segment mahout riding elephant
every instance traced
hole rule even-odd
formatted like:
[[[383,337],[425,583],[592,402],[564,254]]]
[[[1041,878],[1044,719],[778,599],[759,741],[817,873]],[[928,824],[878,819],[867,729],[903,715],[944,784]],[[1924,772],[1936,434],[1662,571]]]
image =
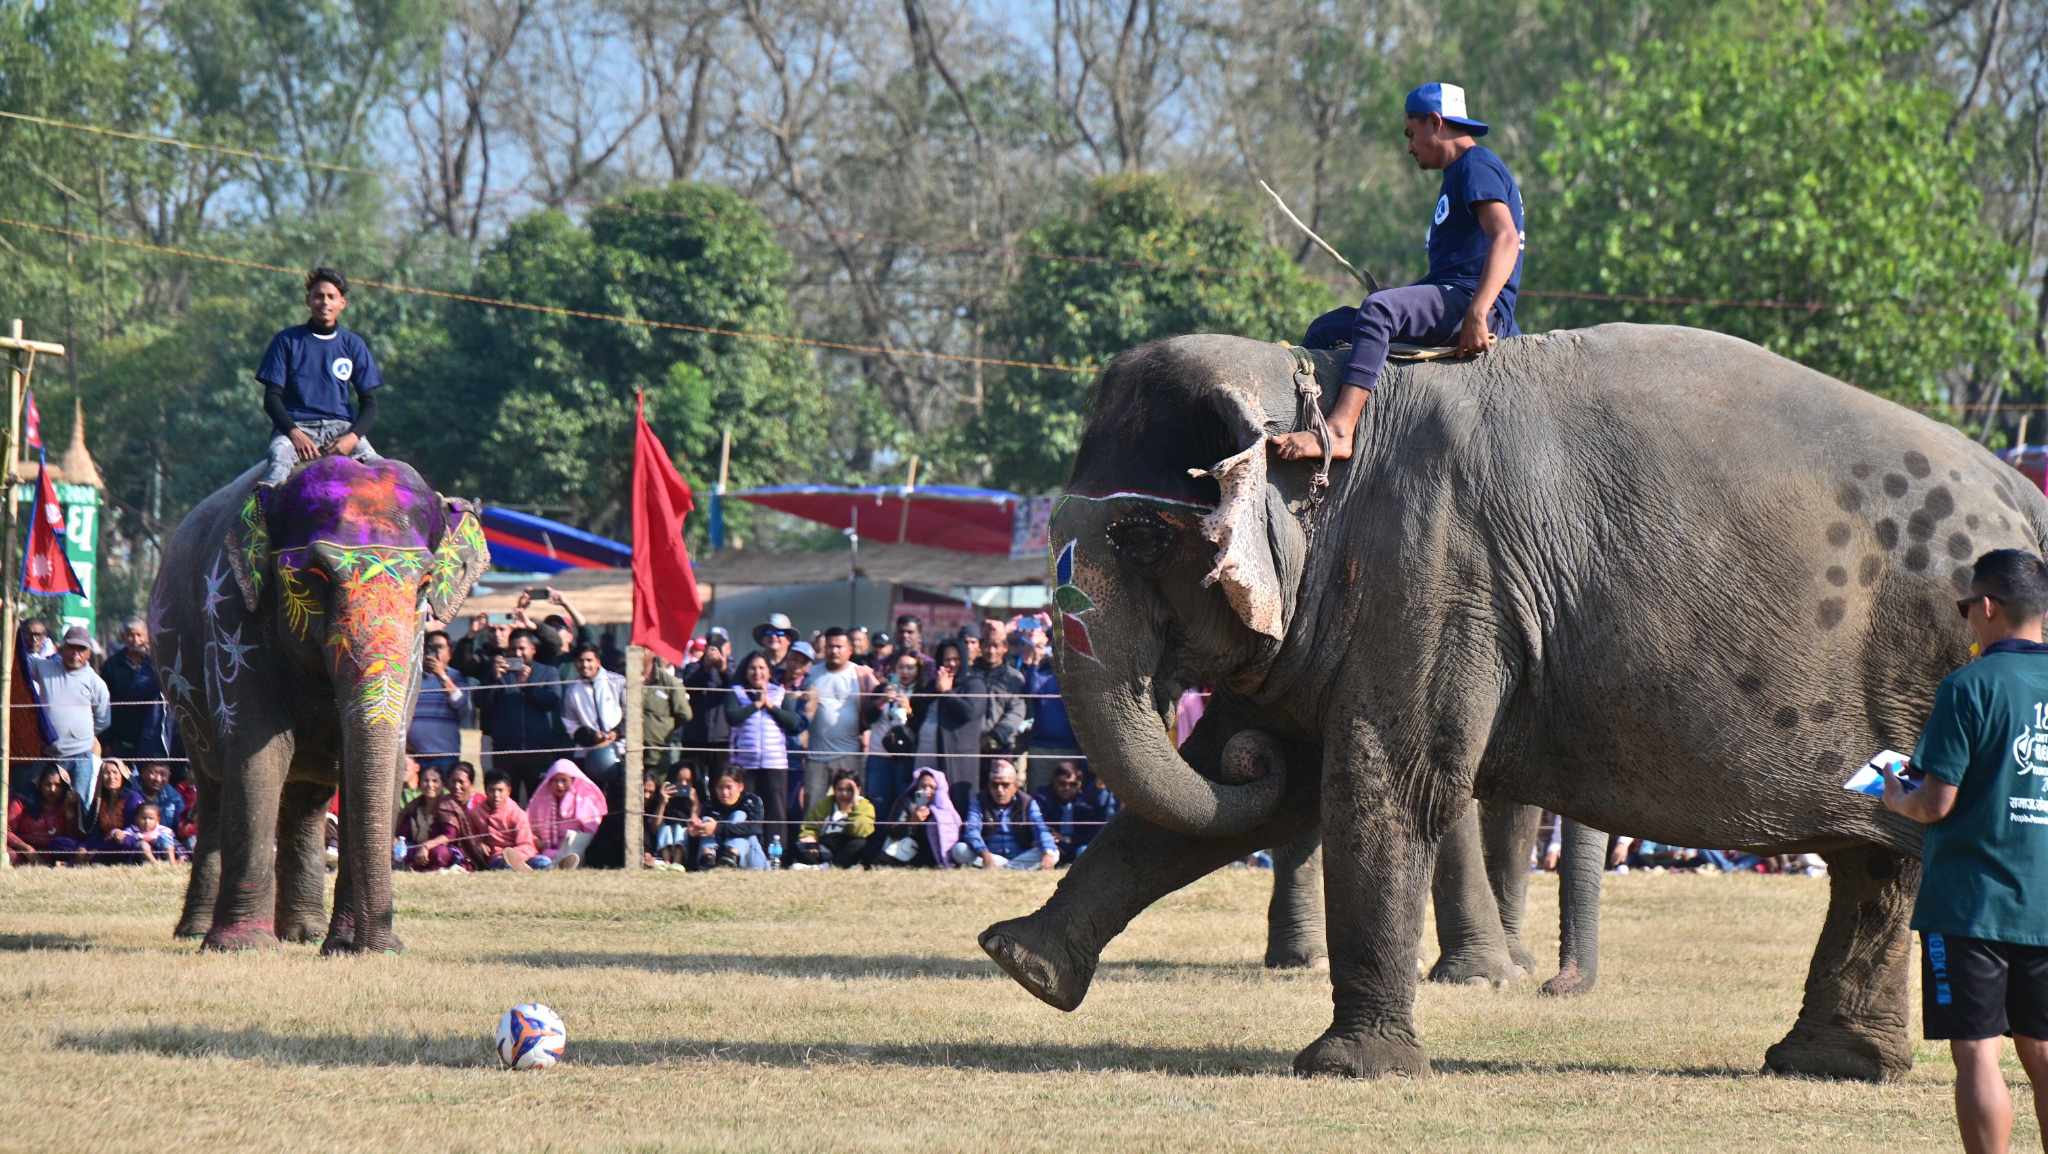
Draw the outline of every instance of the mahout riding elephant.
[[[1976,556],[1994,547],[2041,549],[2048,499],[1959,432],[1731,337],[1677,328],[1619,325],[1506,341],[1476,361],[1407,366],[1384,379],[1355,437],[1355,455],[1315,484],[1316,462],[1269,466],[1265,436],[1303,426],[1320,384],[1285,347],[1220,335],[1176,338],[1126,352],[1102,373],[1052,537],[1061,690],[1092,767],[1127,806],[1046,905],[1073,904],[1092,923],[1108,908],[1151,900],[1254,848],[1321,831],[1334,1004],[1332,1025],[1295,1059],[1302,1074],[1420,1073],[1429,1066],[1412,1015],[1415,945],[1435,858],[1474,796],[1522,802],[1669,843],[1824,856],[1831,896],[1796,1023],[1765,1057],[1771,1071],[1881,1079],[1909,1070],[1906,922],[1918,874],[1919,827],[1840,785],[1870,752],[1911,745],[1940,678],[1969,657],[1951,612]],[[1149,718],[1150,685],[1159,678],[1217,685],[1226,717],[1179,753]],[[1058,951],[1014,961],[1056,987],[1073,960]]]
[[[165,551],[151,599],[150,626],[167,694],[191,760],[203,815],[178,936],[202,936],[209,950],[323,939],[323,953],[398,949],[392,926],[390,842],[407,725],[417,693],[425,621],[450,621],[489,560],[477,514],[467,503],[442,498],[402,461],[322,457],[300,467],[275,489],[260,489],[253,469],[207,498],[182,520]],[[324,912],[324,813],[338,788],[342,794],[339,868],[332,920]]]

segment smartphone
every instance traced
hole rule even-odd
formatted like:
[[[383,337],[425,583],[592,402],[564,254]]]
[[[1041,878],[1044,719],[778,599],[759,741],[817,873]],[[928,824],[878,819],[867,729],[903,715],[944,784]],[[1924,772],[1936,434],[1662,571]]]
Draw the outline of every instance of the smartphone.
[[[528,597],[534,600],[544,601],[548,599],[550,595],[550,590],[546,587],[528,587],[525,591]]]

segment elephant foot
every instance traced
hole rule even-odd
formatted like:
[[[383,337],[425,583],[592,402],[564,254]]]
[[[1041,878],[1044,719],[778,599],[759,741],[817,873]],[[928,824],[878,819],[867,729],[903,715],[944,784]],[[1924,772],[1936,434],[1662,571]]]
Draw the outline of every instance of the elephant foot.
[[[1294,1061],[1295,1074],[1306,1077],[1334,1076],[1364,1078],[1392,1075],[1416,1077],[1426,1076],[1430,1071],[1428,1058],[1422,1047],[1412,1036],[1384,1036],[1376,1034],[1344,1034],[1331,1029],[1298,1054]]]
[[[1838,1026],[1811,1029],[1802,1023],[1766,1052],[1764,1071],[1773,1074],[1871,1082],[1888,1082],[1903,1078],[1912,1068],[1912,1050],[1903,1030],[1892,1038]]]
[[[395,934],[387,935],[387,941],[381,947],[361,944],[352,937],[343,938],[330,934],[321,945],[320,953],[323,957],[374,953],[397,954],[404,952],[403,942]]]
[[[316,915],[292,917],[279,927],[277,936],[284,942],[302,944],[322,941],[326,933],[325,920]]]
[[[1269,943],[1264,960],[1265,967],[1271,969],[1303,969],[1325,971],[1329,969],[1328,949],[1320,943],[1307,944],[1294,942],[1284,943]]]
[[[1507,956],[1491,957],[1457,954],[1442,956],[1427,973],[1427,980],[1434,983],[1500,987],[1525,977],[1528,971]]]
[[[1509,939],[1508,946],[1509,956],[1513,963],[1522,970],[1523,974],[1533,974],[1538,969],[1535,957],[1522,942],[1519,938]]]
[[[1597,969],[1582,969],[1576,962],[1564,964],[1557,975],[1543,983],[1539,988],[1539,993],[1547,996],[1562,997],[1582,995],[1591,991],[1597,983]]]
[[[181,918],[174,930],[174,938],[181,939],[204,938],[211,930],[212,918],[207,915],[187,914]]]
[[[977,938],[982,949],[1018,983],[1040,1000],[1062,1011],[1072,1011],[1082,1004],[1092,980],[1096,964],[1095,957],[1083,957],[1061,945],[1045,939],[1031,917],[1006,920],[989,927]]]
[[[275,948],[278,942],[274,926],[270,921],[249,921],[229,925],[212,927],[204,935],[201,949],[209,951],[236,951]]]

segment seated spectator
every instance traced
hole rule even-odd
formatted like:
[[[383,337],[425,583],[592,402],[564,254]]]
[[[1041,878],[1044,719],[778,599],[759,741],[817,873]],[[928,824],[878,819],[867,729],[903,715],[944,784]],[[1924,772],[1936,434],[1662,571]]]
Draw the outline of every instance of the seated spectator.
[[[421,765],[417,758],[408,756],[404,758],[398,800],[398,804],[402,808],[420,796],[421,790],[420,783]]]
[[[770,834],[786,834],[790,738],[802,729],[802,718],[793,708],[785,708],[786,690],[772,682],[773,675],[767,657],[759,652],[749,654],[740,665],[741,684],[733,686],[724,708],[730,731],[729,766],[746,772],[751,793],[760,799],[764,808],[760,820],[767,824]]]
[[[890,821],[881,831],[884,842],[879,859],[889,864],[919,867],[952,868],[951,851],[960,840],[962,820],[951,799],[950,785],[942,771],[928,767],[917,770],[911,785],[892,807]]]
[[[461,729],[473,714],[473,702],[469,691],[474,682],[452,667],[452,647],[446,632],[437,630],[426,635],[423,645],[419,696],[406,737],[406,751],[424,765],[446,771],[459,759],[461,750]]]
[[[717,776],[701,817],[689,824],[688,860],[701,870],[717,867],[766,870],[769,863],[759,835],[763,802],[759,796],[745,787],[744,770],[729,766]]]
[[[1039,807],[1058,847],[1059,865],[1068,865],[1081,855],[1098,832],[1104,819],[1100,810],[1086,799],[1083,793],[1084,783],[1079,769],[1072,761],[1062,761],[1054,771],[1051,784],[1033,794],[1033,799]]]
[[[528,818],[538,853],[551,861],[555,869],[578,869],[599,824],[609,811],[602,788],[571,761],[559,758],[550,768],[528,808]]]
[[[858,771],[843,767],[833,773],[828,790],[810,806],[793,848],[796,858],[793,868],[835,866],[845,870],[861,863],[868,843],[876,828],[873,804],[861,795]]]
[[[475,786],[476,773],[475,767],[466,761],[458,761],[447,773],[445,779],[448,791],[453,798],[472,814],[482,801],[482,793]]]
[[[107,758],[100,763],[95,793],[96,803],[90,806],[86,821],[87,834],[84,845],[91,861],[102,864],[133,864],[143,860],[139,842],[129,836],[124,801],[129,773],[125,765],[117,759]]]
[[[76,796],[71,791],[65,771],[55,764],[43,763],[33,780],[34,788],[30,796],[14,796],[7,809],[6,848],[14,865],[57,865],[83,861],[83,841],[75,835],[79,825]]]
[[[464,803],[445,789],[442,772],[433,766],[423,766],[420,779],[421,792],[398,816],[395,833],[395,856],[397,866],[420,872],[435,872],[474,867],[470,857],[475,851],[471,814]]]
[[[680,868],[687,867],[688,826],[700,816],[701,807],[694,780],[694,768],[688,764],[675,767],[673,780],[662,781],[657,773],[645,774],[643,809],[646,824],[642,843],[647,848],[643,858],[643,864]]]
[[[624,728],[625,677],[603,668],[597,646],[586,644],[577,646],[573,653],[573,674],[561,688],[561,716],[563,727],[583,752],[578,756],[587,772],[602,777],[613,773],[621,763],[620,750]]]
[[[138,850],[144,863],[169,864],[177,860],[177,843],[173,829],[162,824],[160,812],[156,805],[146,803],[137,810],[130,824],[123,831],[123,840]]]
[[[123,796],[123,812],[125,823],[134,825],[137,811],[145,804],[157,806],[161,824],[173,831],[173,838],[180,836],[177,832],[186,813],[187,805],[183,793],[170,784],[171,770],[167,764],[153,761],[142,764],[134,779]]]
[[[477,822],[478,854],[485,868],[524,871],[547,868],[550,863],[538,855],[533,833],[526,814],[512,798],[511,778],[503,771],[493,770],[486,773],[483,800],[472,813]]]
[[[1059,860],[1057,846],[1036,802],[1020,793],[1017,771],[1008,760],[998,759],[989,771],[987,787],[972,796],[962,830],[962,840],[953,846],[950,855],[955,864],[980,868],[1055,869]]]

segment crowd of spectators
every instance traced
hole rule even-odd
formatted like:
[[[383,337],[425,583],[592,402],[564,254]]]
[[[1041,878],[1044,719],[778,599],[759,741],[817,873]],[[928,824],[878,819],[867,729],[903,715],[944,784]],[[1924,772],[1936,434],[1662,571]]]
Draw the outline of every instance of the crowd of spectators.
[[[752,630],[746,651],[716,626],[694,640],[680,669],[647,654],[642,671],[642,864],[658,870],[901,868],[1051,870],[1071,865],[1118,810],[1117,798],[1089,772],[1061,700],[1046,617],[991,618],[931,640],[917,616],[897,617],[893,632],[832,626],[805,637],[779,612]],[[393,863],[411,871],[534,870],[623,865],[625,796],[634,767],[626,747],[626,654],[611,633],[596,633],[560,591],[538,587],[522,594],[509,622],[474,616],[460,641],[435,628],[424,638],[419,699],[407,735],[408,760],[393,837]],[[43,622],[25,623],[21,645],[44,707],[36,712],[45,758],[16,761],[6,845],[16,863],[171,863],[188,857],[202,816],[165,708],[147,629],[139,619],[124,627],[121,647],[101,661],[82,627],[53,642]],[[1608,868],[1821,873],[1811,855],[1769,858],[1614,838]],[[1174,711],[1175,736],[1184,741],[1202,715],[1204,695],[1190,689]],[[1562,824],[1549,817],[1532,865],[1556,869]],[[481,757],[464,760],[463,732],[480,730]]]

